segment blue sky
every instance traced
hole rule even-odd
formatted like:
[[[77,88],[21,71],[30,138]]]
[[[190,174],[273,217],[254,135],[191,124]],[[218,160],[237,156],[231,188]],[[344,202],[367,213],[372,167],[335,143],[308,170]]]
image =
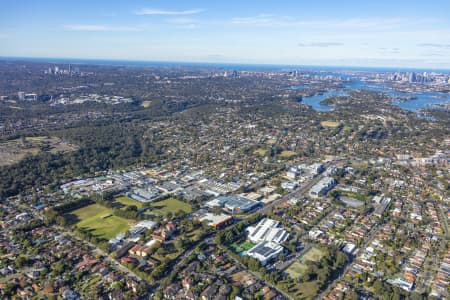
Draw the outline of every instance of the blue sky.
[[[368,1],[302,1],[243,1],[137,1],[91,1],[0,0],[0,56],[111,59],[132,60],[211,62],[228,62],[315,65],[381,66],[403,67],[450,68],[450,0],[419,1],[386,0]]]

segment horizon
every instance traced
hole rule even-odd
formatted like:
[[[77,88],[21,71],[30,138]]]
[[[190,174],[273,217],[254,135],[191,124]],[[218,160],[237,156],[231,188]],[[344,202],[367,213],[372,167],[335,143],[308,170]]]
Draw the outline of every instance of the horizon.
[[[351,0],[343,4],[328,0],[317,3],[298,3],[294,1],[283,1],[279,4],[268,1],[248,1],[244,3],[233,0],[225,3],[212,3],[202,0],[186,2],[180,1],[136,1],[132,3],[113,1],[88,1],[66,2],[47,0],[38,2],[26,0],[18,3],[4,3],[0,12],[0,57],[35,57],[119,60],[199,62],[250,64],[368,67],[378,67],[424,69],[450,69],[450,21],[446,12],[450,11],[450,2],[442,0],[434,1],[433,5],[418,1],[398,1],[393,3],[386,0],[369,3]]]
[[[373,71],[390,72],[419,72],[426,71],[446,73],[450,73],[450,68],[426,67],[422,68],[410,67],[388,66],[341,65],[329,65],[287,64],[254,63],[240,62],[192,61],[176,61],[124,59],[94,58],[79,58],[57,57],[24,57],[0,56],[0,61],[21,62],[29,62],[53,64],[64,64],[110,66],[125,66],[142,67],[171,66],[182,65],[186,67],[216,67],[220,68],[233,67],[247,67],[255,69],[259,68],[267,70],[281,70],[285,68],[296,69],[303,69],[307,71],[328,71],[327,69],[331,69],[330,71],[352,71],[369,72]]]

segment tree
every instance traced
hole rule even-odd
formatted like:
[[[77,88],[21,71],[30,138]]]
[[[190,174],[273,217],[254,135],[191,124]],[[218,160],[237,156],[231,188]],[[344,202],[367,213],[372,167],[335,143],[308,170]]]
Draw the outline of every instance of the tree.
[[[28,264],[28,258],[23,254],[21,254],[16,258],[15,263],[18,268],[19,268],[23,267]]]

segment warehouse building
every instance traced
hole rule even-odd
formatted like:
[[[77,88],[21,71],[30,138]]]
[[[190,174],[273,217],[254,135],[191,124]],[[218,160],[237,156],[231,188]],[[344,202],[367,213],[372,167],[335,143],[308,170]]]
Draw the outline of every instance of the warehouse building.
[[[289,233],[280,226],[280,222],[268,218],[264,218],[255,226],[250,226],[247,228],[248,234],[248,239],[253,243],[259,243],[263,241],[274,242],[280,244],[287,240]]]
[[[222,214],[216,215],[212,213],[207,212],[198,216],[198,220],[202,222],[205,221],[209,224],[208,225],[215,229],[220,229],[225,227],[233,223],[233,216],[228,215],[226,214]]]
[[[260,202],[252,200],[242,196],[236,195],[229,195],[223,196],[217,198],[210,201],[206,204],[209,207],[222,207],[227,211],[231,213],[245,213],[253,210],[261,206]]]

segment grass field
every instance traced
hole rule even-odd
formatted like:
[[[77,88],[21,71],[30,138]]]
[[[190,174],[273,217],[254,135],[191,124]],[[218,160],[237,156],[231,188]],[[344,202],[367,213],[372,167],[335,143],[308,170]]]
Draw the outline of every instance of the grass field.
[[[316,297],[318,292],[318,287],[316,282],[314,281],[310,281],[312,282],[305,282],[299,285],[298,291],[296,294],[295,298],[298,299],[314,299],[315,295]]]
[[[254,155],[264,156],[267,155],[268,151],[268,150],[261,148],[258,149],[253,152]]]
[[[336,128],[340,126],[341,124],[340,122],[332,121],[322,121],[321,124],[322,126],[332,128]]]
[[[235,253],[238,254],[242,253],[243,251],[247,251],[253,247],[255,245],[247,241],[240,244],[233,243],[229,248]]]
[[[302,263],[295,261],[297,262],[292,263],[286,270],[286,273],[293,279],[295,279],[301,277],[305,273],[308,268],[309,267]]]
[[[143,101],[141,104],[141,105],[143,108],[147,108],[150,107],[151,103],[150,101]]]
[[[246,251],[247,251],[254,247],[254,246],[255,245],[250,242],[247,241],[243,243],[239,246],[242,248]]]
[[[135,205],[138,209],[143,207],[143,203],[140,202],[132,199],[132,198],[126,196],[122,196],[117,198],[114,200],[126,206],[128,206]]]
[[[173,198],[169,198],[164,200],[151,203],[151,208],[150,213],[153,214],[165,216],[168,212],[172,212],[174,214],[180,210],[184,211],[186,213],[190,213],[192,210],[192,206],[189,204]]]
[[[113,211],[111,209],[101,206],[97,204],[92,204],[74,211],[71,213],[77,216],[80,221],[75,224],[78,228],[86,228],[92,230],[92,233],[97,236],[106,239],[110,239],[116,236],[117,234],[126,232],[130,228],[130,223],[128,220],[112,215]]]
[[[0,142],[0,166],[4,166],[13,164],[18,162],[23,159],[27,156],[32,155],[36,155],[44,151],[55,153],[68,151],[72,151],[76,149],[76,147],[64,142],[60,139],[56,137],[36,136],[38,137],[28,137],[11,140]]]
[[[352,127],[346,125],[346,126],[343,127],[343,130],[346,132],[350,132],[352,129]]]
[[[284,150],[286,151],[282,151],[280,155],[281,157],[285,158],[289,158],[294,156],[298,154],[297,153],[292,151],[290,151]]]
[[[303,262],[310,261],[318,262],[324,255],[323,251],[320,250],[320,249],[313,247],[309,250],[302,256],[300,260]]]

